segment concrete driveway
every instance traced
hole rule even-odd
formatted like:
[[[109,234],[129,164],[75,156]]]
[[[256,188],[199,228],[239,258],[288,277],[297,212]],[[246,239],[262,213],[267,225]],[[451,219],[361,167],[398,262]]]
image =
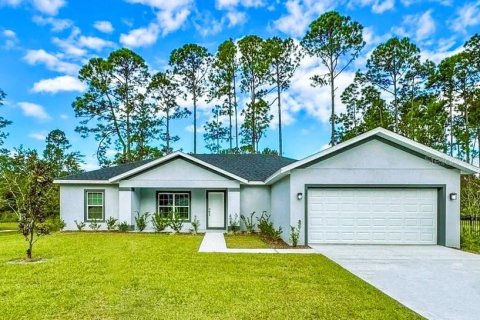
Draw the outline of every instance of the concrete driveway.
[[[461,251],[440,246],[346,245],[310,245],[318,252],[336,262],[346,269],[379,289],[411,309],[429,319],[480,319],[480,255],[472,254]]]

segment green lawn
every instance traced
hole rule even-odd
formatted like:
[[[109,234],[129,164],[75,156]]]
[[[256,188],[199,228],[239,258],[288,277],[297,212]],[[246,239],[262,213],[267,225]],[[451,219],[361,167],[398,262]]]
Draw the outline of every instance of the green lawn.
[[[0,231],[5,230],[15,230],[15,232],[18,228],[18,223],[14,222],[0,222]]]
[[[260,236],[256,234],[238,234],[234,235],[225,235],[226,244],[228,248],[244,248],[249,249],[254,248],[252,249],[263,248],[270,248],[270,246],[260,238]]]
[[[415,319],[419,316],[351,274],[321,255],[205,254],[197,251],[203,237],[186,235],[129,234],[111,233],[57,233],[40,239],[33,256],[46,258],[46,262],[26,265],[8,264],[9,260],[22,257],[26,243],[17,233],[0,237],[0,312],[3,319],[206,319]]]

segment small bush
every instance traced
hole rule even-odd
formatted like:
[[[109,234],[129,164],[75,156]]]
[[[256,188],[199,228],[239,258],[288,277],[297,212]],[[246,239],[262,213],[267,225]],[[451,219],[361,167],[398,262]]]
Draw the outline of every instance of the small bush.
[[[240,230],[240,226],[238,216],[238,214],[235,214],[232,218],[232,215],[229,215],[229,229],[232,233],[236,233]]]
[[[191,231],[193,234],[197,234],[198,230],[200,226],[200,222],[197,218],[197,216],[194,216],[194,218],[192,222],[191,223],[192,227]]]
[[[136,215],[135,220],[137,229],[141,232],[146,229],[147,224],[147,220],[150,214],[147,212],[140,214],[141,213],[137,212],[137,217]]]
[[[117,225],[117,223],[118,219],[111,217],[106,220],[106,222],[107,230],[111,231],[116,229]]]
[[[118,224],[118,230],[121,232],[125,232],[129,231],[130,227],[130,226],[127,221],[124,221]]]
[[[298,245],[298,241],[300,236],[301,222],[301,220],[298,220],[298,224],[297,227],[291,226],[290,225],[291,230],[290,235],[290,241],[291,241],[293,246],[295,247]]]
[[[468,231],[462,228],[461,237],[461,247],[462,249],[467,251],[480,253],[480,236],[476,236]]]
[[[170,212],[169,215],[168,220],[168,224],[172,229],[175,233],[181,232],[183,225],[183,221],[180,216],[175,214],[174,212]]]
[[[241,215],[240,217],[245,226],[246,231],[247,233],[251,233],[255,232],[256,225],[253,219],[254,215],[255,215],[255,211],[250,214],[250,217],[245,217],[247,216]]]
[[[98,231],[99,230],[101,225],[99,223],[98,224],[96,219],[95,219],[89,224],[89,228],[94,231]]]
[[[164,231],[167,226],[169,225],[169,221],[161,214],[157,212],[152,215],[152,219],[151,219],[153,227],[155,231],[156,232],[160,232]]]
[[[74,220],[74,224],[75,223],[78,230],[78,231],[82,231],[85,226],[85,224],[82,220],[82,222],[77,222],[77,220]]]
[[[65,228],[66,224],[64,220],[60,219],[57,215],[57,217],[53,217],[48,219],[45,224],[47,225],[50,231],[61,231]]]
[[[261,216],[257,218],[258,222],[258,227],[261,234],[263,236],[272,240],[277,241],[281,239],[281,235],[283,232],[282,228],[275,229],[273,222],[270,219],[270,215],[265,212],[267,211],[264,211]]]

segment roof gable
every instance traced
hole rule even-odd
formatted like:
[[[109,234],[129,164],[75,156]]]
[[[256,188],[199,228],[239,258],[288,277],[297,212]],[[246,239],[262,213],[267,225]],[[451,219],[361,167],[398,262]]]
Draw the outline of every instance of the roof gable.
[[[377,139],[383,142],[391,145],[406,152],[422,157],[442,166],[449,168],[454,168],[459,169],[462,174],[471,174],[480,173],[480,168],[467,163],[409,139],[385,129],[381,128],[377,128],[349,140],[312,155],[287,166],[283,167],[266,179],[265,183],[272,183],[288,175],[291,170],[308,166],[316,162],[325,160],[336,155],[373,139]]]
[[[176,152],[160,158],[141,161],[118,166],[105,168],[56,179],[55,183],[114,183],[153,169],[175,159],[180,158],[224,177],[237,180],[243,183],[259,182],[263,183],[265,179],[282,167],[296,161],[296,160],[274,155],[248,154],[203,154],[191,155],[180,152]]]

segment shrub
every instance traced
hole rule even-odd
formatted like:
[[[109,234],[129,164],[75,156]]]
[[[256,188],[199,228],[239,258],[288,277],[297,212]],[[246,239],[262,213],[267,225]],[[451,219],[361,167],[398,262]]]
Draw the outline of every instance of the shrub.
[[[135,220],[137,229],[141,232],[146,229],[147,224],[147,220],[150,214],[147,212],[140,214],[141,213],[137,212],[137,217],[136,215]]]
[[[197,218],[197,216],[194,216],[194,218],[192,222],[191,221],[192,228],[191,230],[193,234],[197,234],[198,230],[200,226],[200,222]]]
[[[78,231],[82,231],[85,226],[85,224],[82,220],[82,222],[77,222],[77,220],[74,220],[74,224],[75,223],[78,230]]]
[[[291,241],[293,246],[296,247],[298,244],[298,242],[300,234],[301,224],[301,220],[298,220],[298,224],[297,227],[291,226],[290,225],[291,230],[290,235],[290,241]]]
[[[264,211],[261,216],[257,218],[258,222],[258,227],[261,234],[261,235],[275,241],[281,240],[280,239],[283,232],[282,228],[275,229],[273,223],[270,219],[270,215],[265,212],[267,211]]]
[[[118,219],[111,217],[106,220],[106,222],[107,230],[111,231],[116,229],[117,225],[116,227]]]
[[[57,220],[58,224],[58,230],[61,231],[66,227],[66,223],[63,219],[59,219]]]
[[[58,217],[53,217],[48,219],[45,224],[47,225],[50,231],[60,231],[64,229],[66,225],[65,221],[61,219],[57,216]]]
[[[183,221],[179,215],[176,215],[173,211],[169,213],[168,220],[168,225],[172,228],[175,233],[181,232],[183,225]]]
[[[236,233],[239,231],[240,227],[238,218],[238,214],[235,214],[232,218],[232,215],[229,215],[229,229],[232,233]]]
[[[89,224],[89,228],[93,230],[93,231],[97,231],[99,230],[101,225],[99,223],[98,224],[96,219],[95,219]]]
[[[118,230],[121,232],[125,232],[129,231],[130,227],[127,221],[124,221],[118,224]]]
[[[167,226],[169,225],[169,221],[159,213],[157,212],[152,215],[152,222],[155,232],[160,232],[164,231]]]
[[[250,217],[245,217],[247,216],[241,215],[240,217],[245,226],[246,231],[247,233],[251,233],[255,232],[256,225],[253,219],[254,215],[255,215],[255,211],[250,214]]]

